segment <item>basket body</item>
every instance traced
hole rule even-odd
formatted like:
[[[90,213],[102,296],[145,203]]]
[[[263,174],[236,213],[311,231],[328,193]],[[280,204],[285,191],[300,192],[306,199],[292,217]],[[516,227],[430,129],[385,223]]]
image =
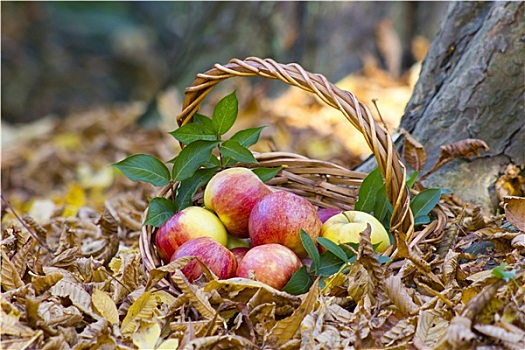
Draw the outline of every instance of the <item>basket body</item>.
[[[406,171],[387,131],[375,122],[368,108],[351,93],[340,89],[328,81],[322,75],[309,73],[297,64],[281,64],[269,59],[249,58],[245,60],[233,59],[228,65],[217,65],[212,69],[202,74],[198,74],[192,85],[185,90],[185,98],[182,111],[177,118],[179,126],[189,123],[207,95],[220,81],[233,77],[261,76],[270,79],[277,79],[291,85],[313,93],[325,103],[339,110],[346,119],[363,134],[376,159],[385,180],[387,196],[394,207],[391,222],[391,230],[397,243],[398,235],[411,239],[414,228],[414,220],[409,205],[409,193],[405,185]],[[309,159],[293,153],[271,152],[272,153],[255,154],[258,164],[240,164],[245,167],[256,166],[270,167],[283,166],[283,170],[267,185],[285,189],[306,198],[318,208],[335,207],[344,210],[350,210],[354,208],[359,187],[366,174],[350,170],[329,162]],[[155,249],[154,242],[155,229],[145,225],[140,238],[140,246],[146,272],[162,264]],[[158,196],[171,198],[174,190],[171,185],[162,189]],[[174,289],[168,280],[162,280],[158,286]],[[202,191],[193,198],[196,204],[202,203]]]

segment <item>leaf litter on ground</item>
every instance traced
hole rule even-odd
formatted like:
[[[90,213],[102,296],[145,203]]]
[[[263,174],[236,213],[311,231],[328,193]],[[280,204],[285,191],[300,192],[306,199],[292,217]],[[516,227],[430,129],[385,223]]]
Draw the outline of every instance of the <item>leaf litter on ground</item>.
[[[156,269],[148,277],[144,273],[138,241],[148,201],[156,196],[150,184],[131,183],[108,165],[135,153],[151,154],[165,161],[179,150],[172,137],[164,131],[139,129],[134,122],[141,109],[137,104],[117,108],[99,109],[66,120],[55,120],[39,135],[6,148],[2,158],[2,194],[19,214],[26,213],[21,221],[2,204],[0,347],[8,349],[87,349],[98,347],[129,349],[142,348],[221,349],[299,349],[406,348],[424,349],[473,348],[525,348],[525,234],[520,220],[524,217],[522,199],[509,198],[508,189],[503,203],[508,210],[508,216],[487,214],[451,194],[442,194],[438,205],[444,218],[433,211],[429,214],[434,221],[417,227],[413,241],[406,249],[417,252],[418,259],[400,258],[385,264],[379,263],[365,232],[356,259],[345,274],[336,272],[320,289],[318,280],[303,294],[295,296],[248,279],[217,280],[211,273],[191,285],[179,271],[186,261]],[[273,126],[290,127],[303,111],[305,116],[320,112],[313,102],[304,106],[305,99],[292,93],[282,96],[272,115],[269,100],[259,101],[259,113],[264,113]],[[157,281],[170,273],[180,292],[175,295],[155,285]],[[411,157],[414,168],[418,168],[425,161],[416,141],[410,141],[416,150]],[[278,114],[291,103],[296,115],[293,120],[279,119]],[[500,187],[509,188],[506,183],[523,184],[518,175],[507,176]],[[317,132],[328,133],[338,123],[325,123]],[[444,229],[434,232],[435,220],[447,220]],[[355,159],[339,158],[341,164],[355,164],[361,160]],[[275,144],[295,135],[296,129],[281,140],[273,138]]]

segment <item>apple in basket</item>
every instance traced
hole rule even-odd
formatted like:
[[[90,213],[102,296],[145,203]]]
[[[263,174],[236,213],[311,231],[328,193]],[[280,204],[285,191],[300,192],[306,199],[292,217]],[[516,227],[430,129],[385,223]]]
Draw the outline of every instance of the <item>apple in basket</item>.
[[[159,255],[165,263],[169,262],[172,255],[181,245],[190,239],[205,236],[213,238],[214,240],[223,245],[227,245],[227,232],[225,227],[216,215],[212,212],[204,208],[195,206],[191,206],[186,208],[179,212],[169,219],[157,230],[155,238],[156,240],[156,245]]]
[[[271,190],[261,181],[257,175],[247,168],[237,167],[239,168],[230,168],[217,173],[208,183],[204,192],[204,203],[205,207],[215,212],[231,235],[242,238],[248,238],[248,221],[251,210],[257,201],[271,193]]]
[[[367,213],[359,211],[345,211],[330,218],[322,225],[321,236],[330,240],[337,244],[346,243],[358,243],[360,238],[360,233],[366,229],[368,223],[371,227],[371,241],[373,245],[380,243],[376,250],[378,252],[383,252],[389,247],[390,243],[389,235],[383,225],[373,216]]]
[[[327,220],[333,216],[341,213],[343,211],[342,210],[335,208],[323,208],[318,210],[318,214],[320,218],[322,223],[326,222]]]
[[[301,258],[307,257],[307,253],[304,249],[300,236],[301,229],[303,229],[312,239],[315,242],[321,231],[322,224],[316,209],[309,201],[304,198],[290,192],[284,191],[276,191],[259,200],[253,208],[249,218],[249,227],[250,239],[253,246],[261,245],[271,243],[276,243],[281,244],[289,248]]]
[[[247,252],[240,262],[236,272],[237,277],[243,277],[257,280],[279,290],[283,288],[288,282],[292,276],[301,266],[301,261],[293,251],[283,245],[271,243],[271,244],[260,245],[252,248]]]
[[[171,258],[171,261],[187,256],[194,256],[199,259],[220,279],[227,279],[235,276],[237,265],[237,261],[234,254],[224,246],[213,239],[209,237],[199,237],[190,240],[181,245],[175,252]],[[193,260],[181,270],[191,283],[202,275],[202,268],[200,264],[197,260]]]
[[[237,263],[241,263],[240,262],[242,259],[251,248],[247,247],[236,247],[229,250],[234,254],[235,258],[236,256]]]

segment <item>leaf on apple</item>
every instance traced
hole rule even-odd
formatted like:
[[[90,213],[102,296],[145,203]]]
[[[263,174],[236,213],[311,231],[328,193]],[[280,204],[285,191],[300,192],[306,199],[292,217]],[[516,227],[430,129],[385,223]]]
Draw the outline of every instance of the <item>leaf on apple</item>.
[[[171,178],[169,170],[163,162],[153,156],[145,154],[136,154],[131,156],[130,156],[119,162],[112,164],[117,168],[128,178],[133,181],[141,181],[153,184],[155,186],[164,186],[168,184]]]
[[[369,213],[373,211],[375,206],[376,200],[376,194],[378,190],[383,184],[383,178],[379,168],[376,168],[366,176],[361,185],[359,189],[357,202],[355,204],[355,210],[357,210]]]
[[[293,295],[298,295],[306,293],[309,289],[313,282],[312,278],[310,276],[307,271],[306,266],[302,265],[301,268],[294,273],[288,282],[283,288],[282,291],[289,293]]]
[[[283,168],[281,167],[274,168],[270,168],[258,167],[260,168],[255,168],[251,170],[262,180],[260,181],[266,182],[274,178]]]
[[[300,235],[301,241],[308,255],[312,260],[313,265],[311,266],[313,267],[312,271],[315,275],[316,274],[319,268],[320,262],[320,255],[315,243],[314,242],[310,236],[302,229],[301,228]]]
[[[345,262],[349,259],[348,258],[346,254],[341,247],[340,247],[335,243],[328,239],[323,237],[318,237],[317,240],[318,243],[344,262]]]
[[[150,202],[146,218],[144,225],[148,225],[156,227],[159,227],[175,214],[176,210],[176,204],[168,199],[161,197],[154,197]]]
[[[175,199],[176,207],[178,211],[182,210],[192,205],[193,201],[193,197],[199,188],[208,182],[213,176],[216,172],[218,168],[212,168],[208,169],[200,169],[196,170],[194,174],[191,178],[181,181],[177,189],[176,197]]]

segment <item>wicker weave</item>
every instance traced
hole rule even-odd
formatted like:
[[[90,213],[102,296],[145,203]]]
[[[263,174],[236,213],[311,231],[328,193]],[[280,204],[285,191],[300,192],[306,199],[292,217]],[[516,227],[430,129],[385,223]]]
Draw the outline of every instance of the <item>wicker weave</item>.
[[[397,232],[403,232],[410,241],[414,231],[414,219],[409,206],[409,194],[406,185],[406,171],[387,131],[376,123],[369,109],[350,92],[342,90],[330,82],[322,75],[309,73],[297,64],[281,64],[269,59],[252,58],[242,60],[234,59],[225,65],[216,64],[213,69],[198,75],[190,87],[186,89],[182,112],[177,117],[178,126],[186,125],[198,110],[204,99],[218,83],[228,78],[258,76],[270,79],[278,79],[289,85],[298,87],[306,91],[313,93],[325,103],[340,111],[353,126],[363,134],[377,161],[380,170],[385,178],[387,197],[393,205],[391,228],[397,244],[398,237]],[[284,166],[283,170],[277,177],[270,181],[269,185],[284,188],[305,197],[318,207],[337,207],[344,210],[352,209],[355,202],[359,186],[366,174],[348,170],[338,165],[323,161],[313,160],[293,153],[274,152],[255,155],[259,163],[255,166]],[[161,263],[154,246],[154,228],[146,226],[141,236],[140,246],[147,272]],[[173,188],[170,186],[163,188],[159,196],[171,197]],[[194,198],[196,203],[202,203],[202,192]],[[166,286],[168,282],[163,280],[160,286]],[[248,164],[242,166],[254,166]]]

